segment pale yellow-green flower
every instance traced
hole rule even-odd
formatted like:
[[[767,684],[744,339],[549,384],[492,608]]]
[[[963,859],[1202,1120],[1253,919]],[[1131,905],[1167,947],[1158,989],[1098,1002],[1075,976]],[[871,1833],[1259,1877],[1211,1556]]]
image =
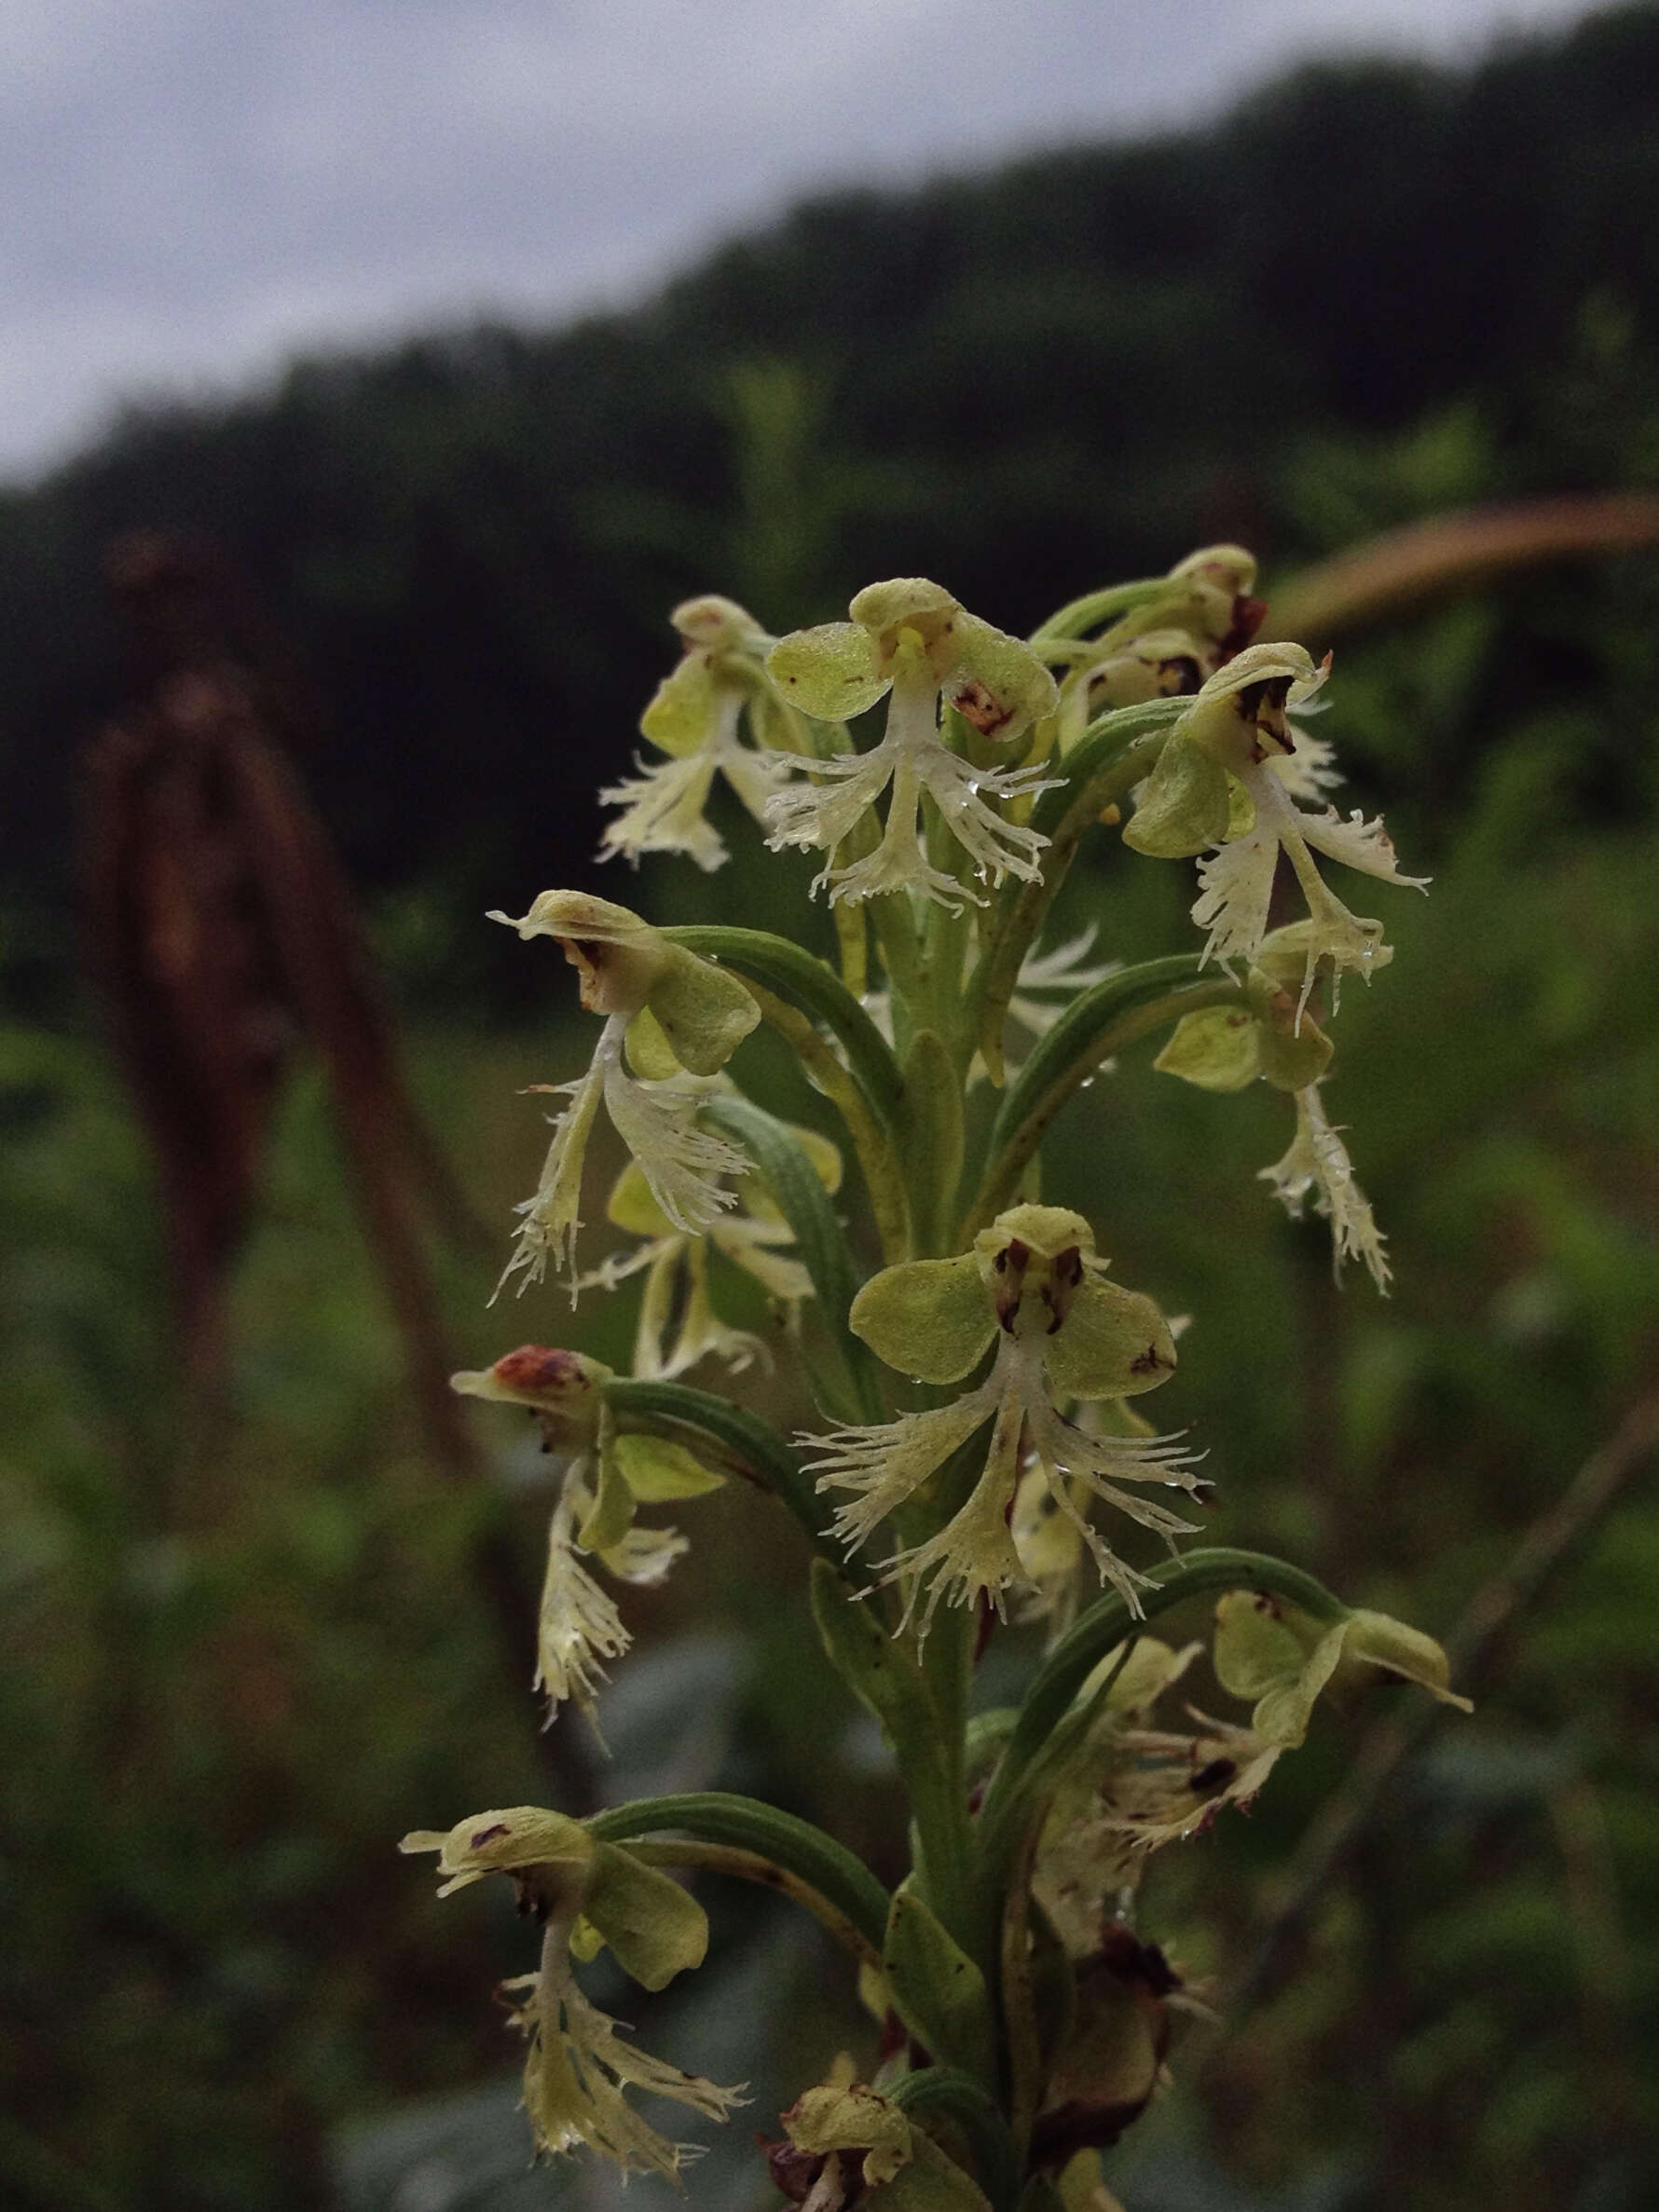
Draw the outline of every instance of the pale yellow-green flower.
[[[790,2145],[807,2159],[822,2159],[824,2164],[801,2202],[813,2212],[838,2212],[850,2204],[880,2205],[883,2212],[990,2212],[988,2201],[975,2181],[896,2105],[866,2083],[827,2084],[808,2090],[780,2118]]]
[[[736,1201],[720,1179],[744,1174],[749,1164],[742,1151],[697,1124],[703,1092],[683,1078],[714,1075],[761,1017],[755,1001],[734,976],[674,944],[627,908],[580,893],[555,891],[542,894],[522,919],[491,914],[524,937],[555,937],[580,974],[583,1006],[606,1017],[589,1068],[582,1077],[561,1086],[534,1086],[571,1099],[556,1119],[538,1189],[518,1209],[525,1219],[496,1293],[516,1274],[521,1290],[542,1277],[550,1263],[572,1270],[585,1151],[601,1099],[618,1134],[640,1167],[657,1204],[677,1231],[698,1235]]]
[[[1024,799],[1044,787],[1042,771],[981,769],[944,743],[938,729],[941,697],[986,737],[1008,743],[1054,708],[1058,696],[1053,680],[1029,647],[967,613],[944,589],[923,579],[900,579],[867,587],[850,603],[851,621],[792,633],[773,649],[766,667],[780,698],[817,719],[843,722],[890,694],[884,736],[870,752],[793,757],[789,764],[806,778],[774,793],[766,804],[773,847],[816,847],[830,855],[814,888],[828,885],[831,902],[859,900],[905,889],[960,911],[965,901],[984,902],[979,891],[928,859],[924,797],[980,881],[1037,878],[1045,837],[998,812],[998,803]],[[885,823],[875,849],[845,866],[834,864],[837,850],[885,793]]]
[[[525,1406],[541,1419],[548,1448],[570,1454],[550,1522],[546,1564],[539,1613],[535,1688],[546,1695],[549,1726],[565,1701],[575,1700],[597,1736],[596,1700],[608,1662],[624,1656],[632,1640],[615,1604],[588,1563],[593,1559],[616,1579],[631,1584],[658,1583],[690,1546],[675,1529],[638,1526],[638,1507],[699,1495],[720,1486],[724,1478],[704,1468],[682,1445],[652,1436],[616,1433],[604,1399],[611,1371],[580,1354],[528,1345],[503,1357],[489,1370],[457,1373],[450,1382],[461,1394]]]
[[[1227,1802],[1249,1804],[1282,1754],[1304,1742],[1314,1702],[1340,1672],[1412,1682],[1441,1701],[1468,1711],[1468,1701],[1449,1689],[1446,1654],[1426,1634],[1382,1614],[1357,1609],[1334,1622],[1316,1621],[1261,1593],[1239,1590],[1218,1601],[1212,1659],[1216,1677],[1230,1695],[1254,1705],[1247,1727],[1190,1712],[1197,1732],[1164,1732],[1138,1724],[1122,1732],[1099,1787],[1096,1820],[1104,1831],[1142,1850],[1203,1832]]]
[[[724,842],[704,815],[716,775],[722,775],[757,822],[787,769],[773,745],[798,746],[803,734],[766,685],[762,661],[773,641],[743,608],[729,599],[711,594],[682,603],[670,617],[686,649],[682,659],[660,686],[640,720],[640,732],[665,758],[652,765],[637,757],[637,775],[599,792],[601,802],[623,810],[608,827],[600,851],[601,859],[659,852],[684,853],[705,869],[718,868],[727,857]],[[744,743],[740,727],[747,717],[755,744]]]
[[[956,1259],[904,1262],[872,1277],[852,1304],[850,1325],[889,1366],[922,1382],[945,1385],[967,1377],[995,1343],[995,1359],[981,1384],[945,1406],[800,1440],[816,1456],[819,1487],[851,1493],[835,1515],[835,1529],[851,1550],[858,1548],[958,1450],[988,1425],[991,1431],[982,1470],[966,1502],[935,1533],[889,1558],[883,1579],[909,1578],[911,1609],[923,1598],[923,1630],[941,1599],[965,1604],[982,1593],[1002,1611],[1008,1589],[1032,1585],[1008,1524],[1025,1454],[1034,1454],[1104,1578],[1138,1611],[1141,1577],[1114,1551],[1088,1519],[1074,1492],[1103,1500],[1172,1542],[1195,1525],[1123,1484],[1200,1489],[1187,1454],[1171,1440],[1090,1434],[1063,1413],[1058,1401],[1124,1398],[1158,1386],[1174,1370],[1171,1330],[1152,1300],[1107,1282],[1087,1222],[1067,1208],[1028,1205],[1008,1209]]]
[[[1266,936],[1274,878],[1282,851],[1293,868],[1307,902],[1310,922],[1301,1001],[1304,1005],[1320,963],[1326,962],[1337,978],[1351,971],[1368,976],[1387,955],[1380,922],[1354,916],[1326,887],[1312,858],[1315,852],[1383,881],[1422,888],[1426,880],[1403,878],[1380,819],[1366,823],[1357,812],[1345,821],[1332,806],[1312,813],[1296,802],[1316,799],[1335,778],[1328,746],[1297,733],[1288,715],[1310,707],[1329,670],[1295,644],[1251,645],[1207,679],[1166,743],[1123,836],[1134,849],[1160,858],[1191,855],[1215,846],[1200,862],[1193,920],[1208,933],[1204,957],[1227,963],[1256,959]]]
[[[539,2150],[557,2154],[584,2145],[613,2160],[623,2172],[653,2172],[674,2181],[691,2147],[676,2144],[647,2123],[624,2098],[629,2086],[676,2101],[707,2117],[723,2121],[742,2095],[667,2064],[621,2040],[617,2023],[588,2001],[576,1981],[571,1950],[584,1959],[609,1946],[623,1970],[648,1989],[660,1990],[679,1972],[700,1965],[706,1951],[707,1922],[700,1905],[670,1877],[639,1862],[626,1848],[596,1840],[577,1822],[541,1808],[519,1807],[477,1814],[446,1832],[416,1832],[403,1838],[402,1851],[437,1851],[443,1895],[495,1872],[512,1877],[524,1904],[546,1922],[540,1972],[501,1985],[515,1999],[511,2016],[530,2042],[524,2075],[525,2102]]]

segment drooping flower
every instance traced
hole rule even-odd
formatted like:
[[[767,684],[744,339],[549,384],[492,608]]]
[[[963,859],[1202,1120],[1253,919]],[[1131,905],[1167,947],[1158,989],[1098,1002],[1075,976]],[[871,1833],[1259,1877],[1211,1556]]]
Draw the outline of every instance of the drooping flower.
[[[850,1324],[890,1367],[925,1383],[960,1381],[996,1345],[992,1370],[979,1386],[945,1406],[800,1440],[817,1458],[819,1487],[851,1493],[835,1515],[836,1534],[855,1550],[938,1469],[989,1424],[991,1433],[982,1469],[967,1499],[936,1533],[890,1557],[883,1579],[911,1579],[910,1609],[923,1601],[923,1632],[940,1600],[965,1603],[982,1593],[1002,1611],[1009,1588],[1030,1586],[1008,1524],[1024,1455],[1032,1453],[1047,1471],[1053,1496],[1079,1532],[1101,1575],[1138,1611],[1140,1577],[1101,1536],[1072,1493],[1104,1500],[1171,1542],[1195,1525],[1124,1484],[1200,1489],[1188,1455],[1172,1440],[1090,1434],[1063,1413],[1056,1400],[1124,1398],[1163,1383],[1176,1364],[1172,1332],[1152,1300],[1108,1284],[1087,1222],[1065,1208],[1021,1205],[1004,1213],[958,1258],[904,1262],[874,1277],[853,1303]]]
[[[1236,1590],[1218,1601],[1211,1658],[1214,1673],[1227,1694],[1253,1705],[1248,1724],[1214,1718],[1188,1706],[1189,1728],[1159,1727],[1153,1707],[1184,1672],[1199,1646],[1176,1654],[1150,1638],[1135,1644],[1045,1823],[1037,1861],[1036,1892],[1072,1948],[1086,1947],[1090,1930],[1117,1891],[1134,1884],[1144,1854],[1165,1844],[1204,1833],[1227,1803],[1249,1806],[1283,1754],[1303,1744],[1316,1700],[1341,1675],[1409,1681],[1443,1702],[1469,1711],[1468,1701],[1449,1689],[1447,1656],[1431,1637],[1385,1615],[1358,1609],[1331,1621],[1315,1620],[1263,1593]],[[1121,1652],[1104,1660],[1096,1674],[1108,1682]]]
[[[1384,1251],[1385,1236],[1376,1224],[1371,1205],[1357,1181],[1339,1129],[1329,1123],[1321,1099],[1319,1083],[1313,1082],[1295,1092],[1296,1133],[1290,1147],[1278,1162],[1259,1171],[1293,1216],[1300,1218],[1304,1203],[1311,1194],[1314,1210],[1330,1221],[1334,1263],[1338,1275],[1344,1259],[1363,1260],[1378,1290],[1386,1293],[1392,1273]]]
[[[571,1950],[585,1958],[608,1945],[624,1972],[648,1989],[661,1990],[678,1973],[703,1963],[708,1927],[701,1906],[670,1877],[644,1864],[624,1847],[599,1841],[574,1820],[533,1806],[481,1813],[446,1832],[412,1832],[399,1845],[404,1852],[436,1851],[445,1894],[496,1872],[511,1877],[524,1906],[545,1924],[540,1972],[501,1985],[514,2024],[529,2041],[523,2087],[538,2151],[560,2154],[583,2144],[613,2161],[624,2174],[652,2171],[673,2181],[693,2147],[675,2143],[647,2123],[625,2099],[629,2086],[669,2099],[721,2122],[743,2095],[661,2061],[622,2040],[617,2022],[590,2003],[576,1980]]]
[[[1336,777],[1327,745],[1296,732],[1288,715],[1310,704],[1329,672],[1297,645],[1249,646],[1207,680],[1169,737],[1123,836],[1131,847],[1157,857],[1188,856],[1215,846],[1200,862],[1193,921],[1208,932],[1204,956],[1225,964],[1256,959],[1268,931],[1269,907],[1280,853],[1289,861],[1307,902],[1310,921],[1301,1002],[1304,1006],[1322,961],[1337,979],[1348,971],[1369,976],[1388,955],[1380,922],[1353,915],[1324,884],[1312,857],[1315,852],[1384,881],[1423,889],[1428,880],[1403,877],[1380,819],[1367,822],[1356,812],[1346,822],[1332,806],[1310,813],[1296,802],[1319,798]]]
[[[640,732],[665,758],[651,765],[636,757],[637,775],[599,792],[602,802],[624,810],[607,829],[598,855],[603,859],[658,852],[684,853],[707,871],[719,867],[727,856],[724,842],[704,815],[716,774],[722,774],[756,821],[762,820],[767,799],[788,770],[773,744],[798,745],[802,734],[765,683],[762,661],[773,641],[739,605],[718,595],[706,595],[677,606],[671,618],[685,648],[684,657],[663,682],[640,718]],[[745,744],[740,729],[747,715],[755,744]]]
[[[944,742],[938,728],[941,696],[984,737],[1007,743],[1054,708],[1058,695],[1052,679],[1030,648],[969,614],[942,588],[919,578],[867,586],[850,604],[852,621],[796,632],[781,640],[768,658],[768,674],[782,699],[820,721],[845,721],[890,694],[884,735],[869,753],[792,757],[788,763],[805,778],[774,793],[766,804],[773,847],[816,847],[830,855],[814,889],[828,885],[831,901],[856,901],[905,889],[960,911],[965,901],[984,903],[980,894],[928,858],[924,796],[980,881],[1035,880],[1044,837],[997,811],[997,803],[1029,798],[1045,786],[1042,771],[982,769]],[[889,796],[880,841],[861,857],[838,866],[835,853],[885,793]]]
[[[633,1640],[613,1600],[597,1578],[590,1560],[618,1580],[634,1585],[658,1583],[690,1545],[674,1528],[644,1528],[635,1522],[638,1506],[699,1495],[720,1487],[724,1478],[703,1467],[682,1445],[657,1437],[617,1433],[605,1397],[612,1373],[599,1362],[562,1349],[526,1345],[486,1370],[457,1373],[450,1382],[460,1394],[528,1407],[542,1422],[545,1448],[569,1455],[549,1526],[547,1559],[539,1610],[535,1689],[546,1695],[548,1727],[564,1702],[574,1700],[600,1741],[596,1702],[610,1662],[624,1656]]]
[[[606,1017],[588,1071],[571,1083],[539,1087],[571,1099],[556,1119],[537,1192],[516,1209],[526,1218],[495,1294],[517,1273],[521,1291],[542,1277],[548,1264],[572,1272],[585,1150],[601,1099],[667,1221],[682,1234],[698,1235],[737,1201],[720,1180],[746,1172],[749,1163],[739,1149],[697,1124],[704,1092],[682,1078],[715,1074],[761,1017],[754,1001],[735,976],[674,944],[626,908],[580,893],[544,892],[523,918],[490,915],[523,936],[552,935],[580,973],[582,1005]]]
[[[891,2206],[891,2212],[990,2212],[989,2201],[978,2185],[903,2110],[865,2082],[836,2081],[807,2090],[780,2118],[787,2140],[764,2146],[774,2181],[806,2212],[846,2212],[851,2205]]]

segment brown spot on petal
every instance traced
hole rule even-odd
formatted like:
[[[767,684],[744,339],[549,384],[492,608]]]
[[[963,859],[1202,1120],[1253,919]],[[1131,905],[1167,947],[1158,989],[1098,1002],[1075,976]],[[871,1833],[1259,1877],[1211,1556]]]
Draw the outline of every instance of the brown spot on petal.
[[[1131,1372],[1139,1375],[1156,1372],[1164,1369],[1172,1369],[1173,1362],[1164,1359],[1157,1344],[1149,1344],[1145,1352],[1138,1354],[1130,1363]]]
[[[495,1362],[491,1371],[499,1382],[510,1389],[530,1392],[563,1392],[590,1387],[579,1357],[566,1350],[528,1345],[512,1351]]]
[[[495,1823],[474,1834],[469,1840],[469,1849],[475,1850],[481,1849],[488,1842],[511,1833],[510,1824],[503,1822]]]
[[[979,679],[970,679],[967,683],[951,692],[951,703],[984,737],[994,738],[1003,732],[1013,720],[1012,709],[1000,701]]]

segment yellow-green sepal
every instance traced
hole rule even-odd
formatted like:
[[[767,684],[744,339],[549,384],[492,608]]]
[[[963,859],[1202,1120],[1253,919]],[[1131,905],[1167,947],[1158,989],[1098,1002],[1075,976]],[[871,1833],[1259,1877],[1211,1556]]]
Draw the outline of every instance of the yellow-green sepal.
[[[681,1064],[655,1016],[648,1004],[633,1018],[624,1033],[624,1047],[629,1066],[635,1074],[645,1080],[667,1080],[681,1073]]]
[[[881,697],[889,680],[878,665],[872,638],[867,629],[857,621],[823,624],[795,632],[782,638],[767,657],[766,672],[782,700],[817,720],[843,722],[867,710]]]
[[[1044,1341],[1044,1367],[1055,1395],[1086,1400],[1129,1397],[1159,1386],[1174,1370],[1176,1362],[1173,1336],[1159,1308],[1151,1298],[1092,1277],[1080,1283],[1062,1326]]]
[[[669,1874],[644,1864],[624,1847],[596,1842],[583,1904],[583,1916],[612,1951],[624,1972],[647,1989],[660,1990],[679,1972],[701,1965],[706,1951],[709,1926],[702,1907]]]
[[[1166,742],[1123,835],[1125,843],[1149,857],[1188,858],[1227,837],[1231,811],[1227,771],[1206,746],[1179,726]]]
[[[1154,1060],[1154,1068],[1210,1092],[1229,1093],[1244,1089],[1262,1073],[1259,1043],[1259,1025],[1251,1012],[1237,1005],[1206,1007],[1183,1017]]]
[[[618,1441],[608,1416],[602,1413],[598,1438],[598,1481],[594,1502],[577,1531],[576,1541],[582,1550],[592,1552],[608,1552],[624,1537],[632,1526],[638,1502],[616,1448]]]
[[[666,945],[663,972],[647,995],[647,1005],[679,1066],[695,1075],[716,1074],[761,1019],[760,1006],[736,976],[677,946]]]
[[[662,752],[681,758],[698,750],[707,737],[710,719],[716,710],[716,681],[708,658],[701,653],[687,655],[661,683],[641,717],[638,727],[642,734]]]
[[[891,1369],[924,1382],[942,1384],[961,1379],[977,1364],[996,1333],[994,1313],[975,1255],[969,1252],[952,1259],[907,1261],[879,1272],[853,1300],[848,1325]]]
[[[641,1504],[653,1504],[702,1495],[723,1486],[726,1477],[706,1468],[684,1446],[669,1440],[642,1433],[630,1433],[615,1438],[611,1454],[633,1497]]]

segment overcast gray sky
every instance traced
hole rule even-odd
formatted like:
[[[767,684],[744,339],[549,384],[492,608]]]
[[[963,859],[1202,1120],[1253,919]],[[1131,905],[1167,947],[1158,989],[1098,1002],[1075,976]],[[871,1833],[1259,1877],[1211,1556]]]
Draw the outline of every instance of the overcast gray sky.
[[[1587,11],[1578,0],[0,0],[0,472],[33,474],[91,433],[124,396],[222,390],[268,374],[295,350],[367,341],[484,311],[542,322],[596,305],[624,305],[725,233],[775,213],[803,190],[985,165],[1031,146],[1195,121],[1296,55],[1359,47],[1451,55],[1476,51],[1503,31],[1569,21]]]

